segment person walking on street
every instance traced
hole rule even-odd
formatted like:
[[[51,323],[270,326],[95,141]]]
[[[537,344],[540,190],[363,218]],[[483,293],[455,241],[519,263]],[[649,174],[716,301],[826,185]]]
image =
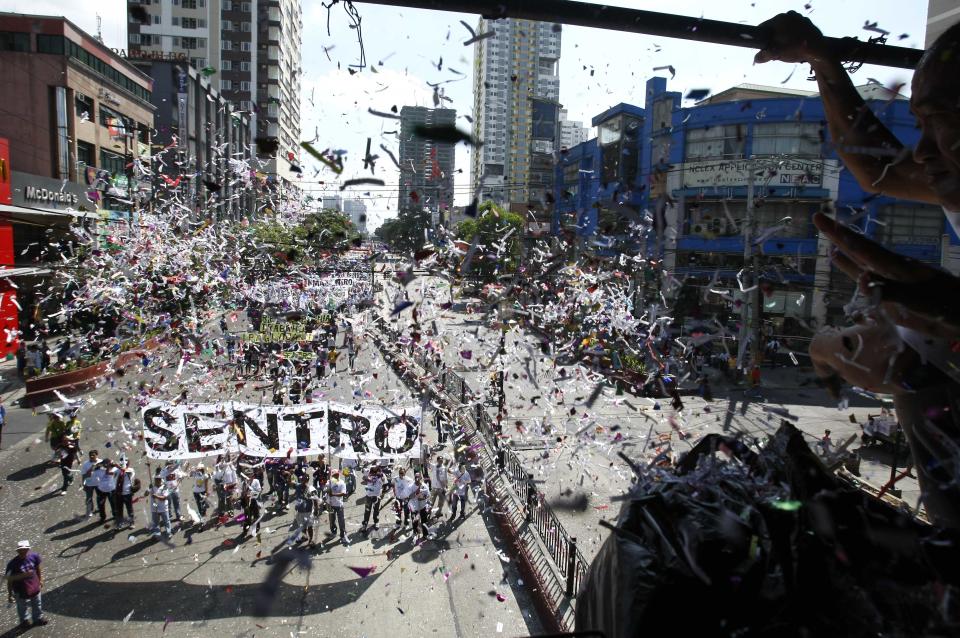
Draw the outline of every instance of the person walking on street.
[[[167,502],[168,494],[168,490],[161,476],[154,476],[154,484],[150,491],[152,518],[152,522],[151,531],[154,536],[159,536],[161,531],[160,524],[163,523],[163,528],[167,537],[171,536],[172,532]]]
[[[458,503],[460,506],[460,519],[464,518],[466,514],[467,493],[471,480],[470,474],[467,470],[466,464],[460,462],[458,471],[455,478],[451,496],[451,514],[448,521],[452,522],[455,518],[457,514]]]
[[[117,490],[117,530],[124,526],[127,530],[133,528],[135,521],[135,517],[133,509],[133,495],[138,492],[140,488],[139,480],[135,476],[135,472],[128,462],[124,462],[123,466],[121,467]],[[124,508],[129,518],[123,519]]]
[[[371,512],[373,513],[373,524],[372,529],[377,530],[378,526],[382,495],[384,488],[384,480],[382,469],[378,464],[372,466],[367,474],[362,480],[365,492],[364,514],[360,532],[365,535],[368,533],[367,529],[370,518]]]
[[[76,463],[78,454],[78,446],[77,441],[72,437],[66,436],[61,439],[61,443],[57,451],[59,465],[61,472],[63,481],[60,494],[66,496],[68,488],[73,481],[73,467]]]
[[[330,510],[330,532],[329,536],[332,537],[337,534],[337,527],[339,527],[340,542],[345,546],[349,544],[346,535],[345,522],[343,508],[344,502],[347,492],[346,484],[341,480],[339,471],[332,471],[331,479],[328,486],[328,496],[327,503]]]
[[[412,531],[415,536],[419,536],[418,543],[426,540],[428,536],[427,522],[428,522],[429,511],[430,491],[428,487],[423,481],[422,476],[417,475],[415,479],[415,485],[413,494],[409,500],[408,507],[411,513],[412,521]]]
[[[258,534],[259,530],[258,526],[261,516],[260,499],[262,492],[262,485],[258,477],[254,476],[248,481],[245,481],[241,493],[241,502],[244,512],[244,516],[242,533],[246,534],[248,529],[252,526],[254,531],[254,535]]]
[[[102,461],[98,458],[98,451],[94,449],[90,451],[88,459],[81,466],[81,476],[83,483],[83,489],[85,494],[86,510],[87,517],[92,517],[94,512],[94,498],[96,494],[99,479],[95,472],[99,467]]]
[[[431,466],[429,480],[431,497],[430,501],[431,509],[436,508],[434,516],[438,518],[442,517],[447,493],[449,486],[449,473],[444,457],[438,457],[435,464]]]
[[[165,482],[168,490],[168,497],[167,501],[170,517],[172,521],[179,522],[182,520],[181,511],[181,505],[179,491],[180,484],[183,477],[183,472],[178,468],[176,463],[171,460],[167,464],[162,473]]]
[[[29,604],[32,618],[32,626],[42,626],[49,623],[43,616],[42,609],[41,593],[43,586],[43,576],[41,566],[42,560],[38,553],[32,552],[30,542],[26,540],[20,540],[17,545],[17,555],[7,563],[5,574],[8,586],[8,602],[15,602],[20,622],[19,629],[26,630],[31,626],[27,618],[27,608]]]
[[[395,500],[394,505],[396,519],[394,527],[394,533],[406,526],[409,519],[409,511],[407,506],[409,498],[413,495],[414,487],[414,481],[406,476],[406,468],[400,467],[398,470],[398,475],[393,482],[393,488]]]
[[[2,436],[5,425],[5,421],[6,411],[5,407],[3,404],[2,399],[0,399],[0,449],[2,449]]]
[[[197,506],[198,514],[202,520],[206,516],[207,510],[207,498],[209,494],[209,488],[210,476],[203,464],[198,464],[194,471],[190,475],[192,486],[193,497]]]
[[[109,502],[112,518],[117,519],[117,509],[114,495],[117,485],[119,474],[119,469],[108,459],[104,459],[97,470],[93,473],[97,476],[97,503],[100,519],[100,523],[104,523],[106,519],[105,503]]]

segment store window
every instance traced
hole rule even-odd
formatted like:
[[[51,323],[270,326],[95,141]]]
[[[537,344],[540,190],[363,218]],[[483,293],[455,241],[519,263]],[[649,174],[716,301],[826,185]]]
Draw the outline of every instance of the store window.
[[[753,131],[752,154],[756,156],[766,156],[779,155],[809,157],[819,157],[821,153],[821,143],[820,139],[821,125],[817,123],[785,122],[778,123],[754,124]]]
[[[719,159],[737,159],[743,157],[745,144],[745,126],[739,124],[708,127],[688,130],[686,137],[686,157],[687,161],[696,160]]]
[[[91,144],[81,141],[77,141],[77,162],[78,172],[82,170],[87,166],[96,166],[95,147]]]
[[[79,92],[75,92],[75,113],[76,117],[84,121],[92,120],[94,111],[93,106],[93,99]]]

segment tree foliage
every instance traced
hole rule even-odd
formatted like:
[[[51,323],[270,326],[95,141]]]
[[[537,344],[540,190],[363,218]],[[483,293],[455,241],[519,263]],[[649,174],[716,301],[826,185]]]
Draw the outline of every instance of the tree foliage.
[[[477,218],[462,221],[457,227],[457,238],[472,243],[475,237],[479,247],[475,256],[471,263],[471,269],[473,273],[486,277],[515,271],[519,262],[524,221],[522,216],[508,211],[488,200],[479,206]]]
[[[375,232],[376,236],[390,247],[392,251],[403,254],[410,254],[420,249],[426,242],[425,237],[431,226],[431,212],[418,208],[405,208],[400,210],[397,217],[386,220]]]
[[[251,226],[251,232],[257,245],[281,261],[302,264],[314,263],[323,253],[345,251],[361,237],[347,216],[335,209],[324,209],[305,215],[299,224],[288,224],[277,221],[264,221]]]

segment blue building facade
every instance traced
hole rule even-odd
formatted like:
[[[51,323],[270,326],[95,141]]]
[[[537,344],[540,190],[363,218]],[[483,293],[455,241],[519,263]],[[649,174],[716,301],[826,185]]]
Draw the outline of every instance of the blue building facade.
[[[554,231],[577,239],[586,253],[602,259],[622,253],[637,253],[656,261],[673,277],[685,281],[686,309],[693,316],[721,311],[726,304],[718,297],[699,293],[706,289],[722,289],[738,297],[737,273],[744,267],[744,231],[749,221],[761,276],[765,330],[772,334],[793,333],[792,320],[813,328],[840,313],[853,294],[854,284],[829,264],[829,244],[818,235],[810,220],[817,210],[833,212],[899,253],[957,270],[960,245],[939,207],[867,193],[844,168],[831,142],[821,100],[816,93],[742,84],[684,109],[679,93],[668,91],[666,78],[654,77],[647,81],[645,107],[620,104],[592,118],[597,137],[561,153],[556,169]],[[858,87],[872,111],[909,147],[920,136],[907,101],[877,84]],[[638,240],[636,222],[654,230]],[[753,206],[748,216],[748,194],[752,180]]]

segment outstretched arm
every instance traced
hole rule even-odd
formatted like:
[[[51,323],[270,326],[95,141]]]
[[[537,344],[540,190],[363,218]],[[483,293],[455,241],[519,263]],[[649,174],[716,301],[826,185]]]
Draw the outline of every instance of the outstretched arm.
[[[863,189],[869,192],[881,192],[898,198],[939,204],[940,200],[931,189],[925,179],[921,165],[915,161],[910,150],[875,116],[858,92],[837,56],[829,48],[821,32],[811,21],[793,10],[779,15],[759,25],[771,34],[767,44],[755,57],[755,62],[762,63],[775,60],[810,64],[815,75],[826,115],[831,138],[839,156]]]

